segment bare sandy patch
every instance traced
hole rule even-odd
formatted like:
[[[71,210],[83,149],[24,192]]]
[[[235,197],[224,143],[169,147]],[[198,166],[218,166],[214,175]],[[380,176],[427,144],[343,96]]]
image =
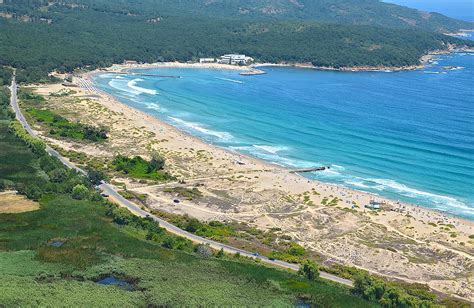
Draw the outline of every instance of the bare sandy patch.
[[[6,192],[0,192],[0,213],[20,213],[38,210],[40,207],[39,203],[32,201],[28,199],[23,195],[19,195],[13,191]]]

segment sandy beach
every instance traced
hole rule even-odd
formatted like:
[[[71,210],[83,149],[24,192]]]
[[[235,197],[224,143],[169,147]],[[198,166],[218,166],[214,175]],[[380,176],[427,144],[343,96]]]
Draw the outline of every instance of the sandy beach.
[[[127,65],[123,64],[119,65],[115,65],[110,68],[102,71],[113,72],[126,72],[130,70],[137,69],[165,68],[190,68],[213,69],[219,69],[241,71],[248,71],[253,69],[249,66],[239,66],[226,64],[216,63],[193,63],[171,62],[160,62],[156,63],[152,63],[138,64]],[[93,72],[87,76],[89,76],[98,72]]]
[[[129,190],[148,195],[147,206],[171,213],[186,214],[202,220],[240,221],[263,230],[277,227],[281,229],[280,234],[289,236],[298,243],[320,255],[325,265],[334,262],[363,268],[372,272],[412,282],[426,283],[433,289],[474,301],[474,222],[462,219],[414,205],[401,203],[363,192],[325,183],[310,180],[279,166],[210,145],[152,116],[127,106],[93,86],[92,75],[108,72],[125,72],[130,69],[159,67],[204,68],[247,70],[252,68],[215,64],[161,63],[129,66],[115,65],[111,69],[91,72],[73,78],[73,85],[66,87],[60,84],[36,86],[36,93],[47,95],[67,88],[76,91],[73,95],[60,98],[46,97],[48,107],[67,117],[89,124],[106,126],[110,130],[108,142],[98,145],[77,143],[51,138],[43,134],[45,140],[65,150],[83,153],[89,156],[109,159],[118,153],[148,157],[154,150],[166,157],[166,170],[182,181],[162,184],[143,183],[124,178],[116,178],[113,182],[125,184]],[[204,196],[191,200],[183,200],[178,206],[173,203],[174,195],[165,192],[166,187],[199,187]],[[377,212],[364,207],[372,200],[382,204],[382,209]]]

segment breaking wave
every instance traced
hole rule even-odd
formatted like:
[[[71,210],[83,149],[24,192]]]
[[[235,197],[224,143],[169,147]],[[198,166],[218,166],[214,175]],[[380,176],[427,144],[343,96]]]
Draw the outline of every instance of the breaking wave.
[[[204,127],[203,125],[198,123],[185,121],[181,119],[173,117],[169,117],[170,119],[180,126],[199,132],[203,134],[212,136],[216,137],[222,141],[228,141],[232,139],[233,139],[233,137],[230,133],[226,132],[215,131]]]
[[[156,90],[150,89],[145,88],[137,86],[137,83],[141,81],[143,81],[143,79],[141,79],[137,78],[132,80],[127,83],[127,86],[132,89],[136,91],[140,94],[144,93],[152,95],[157,95],[158,93]]]

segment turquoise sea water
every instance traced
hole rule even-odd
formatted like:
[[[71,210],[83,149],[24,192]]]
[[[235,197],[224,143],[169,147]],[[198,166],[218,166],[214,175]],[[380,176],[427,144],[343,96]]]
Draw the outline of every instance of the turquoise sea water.
[[[125,75],[103,74],[95,77],[96,84],[101,89],[115,96],[124,103],[153,115],[177,127],[216,145],[292,168],[330,166],[331,170],[304,175],[312,178],[382,195],[394,199],[438,209],[474,220],[474,54],[458,53],[443,56],[425,69],[411,72],[361,72],[357,73],[327,72],[305,69],[283,68],[263,68],[269,74],[257,76],[241,76],[235,71],[200,69],[151,69],[147,73],[183,76],[178,79]]]

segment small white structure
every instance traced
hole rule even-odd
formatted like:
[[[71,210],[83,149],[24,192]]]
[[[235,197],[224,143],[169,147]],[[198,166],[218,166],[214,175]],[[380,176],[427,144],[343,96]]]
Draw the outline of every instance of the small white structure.
[[[201,63],[213,63],[215,62],[215,58],[200,58],[199,61]]]
[[[371,200],[369,204],[364,207],[374,210],[379,210],[381,208],[381,204],[378,202]]]
[[[245,65],[250,62],[254,61],[254,59],[245,55],[235,54],[228,54],[221,56],[217,63],[236,65]]]
[[[130,60],[126,60],[122,63],[125,65],[136,65],[139,63],[136,61]]]

